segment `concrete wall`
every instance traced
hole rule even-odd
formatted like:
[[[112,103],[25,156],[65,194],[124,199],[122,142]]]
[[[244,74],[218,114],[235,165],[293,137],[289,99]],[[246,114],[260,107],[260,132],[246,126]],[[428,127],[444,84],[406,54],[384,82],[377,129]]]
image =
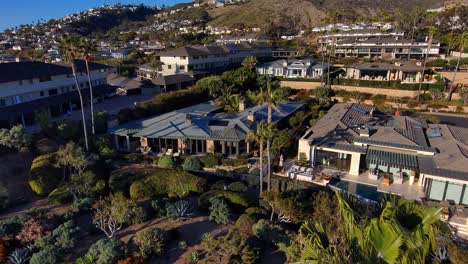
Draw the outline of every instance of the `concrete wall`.
[[[374,94],[380,94],[385,95],[391,97],[409,97],[413,98],[417,96],[418,91],[391,89],[380,88],[359,86],[333,85],[332,88],[334,90],[357,91],[364,93]],[[292,81],[281,81],[280,83],[281,87],[289,87],[295,89],[308,90],[312,90],[320,87],[320,82],[314,82]],[[456,100],[460,98],[459,93],[454,93],[452,97],[453,100]],[[468,72],[467,77],[468,79]]]

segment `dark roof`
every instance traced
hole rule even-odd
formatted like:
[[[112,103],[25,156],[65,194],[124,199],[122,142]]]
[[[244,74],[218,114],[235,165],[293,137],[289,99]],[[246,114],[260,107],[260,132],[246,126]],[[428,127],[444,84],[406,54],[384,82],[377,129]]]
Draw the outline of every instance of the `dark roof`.
[[[70,66],[63,64],[53,64],[41,62],[33,61],[27,61],[23,62],[19,62],[9,63],[0,64],[0,83],[18,81],[57,75],[64,75],[72,73]],[[90,70],[96,70],[109,68],[109,66],[101,64],[90,62],[89,64]],[[76,63],[78,72],[86,72],[85,61],[77,60],[74,62]]]
[[[170,85],[188,82],[192,82],[196,80],[192,77],[186,74],[173,74],[175,75],[171,75],[161,76],[154,79],[151,81],[156,85]]]
[[[406,61],[404,62],[365,62],[355,63],[348,66],[346,67],[349,68],[355,68],[361,70],[381,70],[385,71],[392,70],[398,70],[410,72],[416,72],[420,71],[424,68],[412,62],[408,62]]]

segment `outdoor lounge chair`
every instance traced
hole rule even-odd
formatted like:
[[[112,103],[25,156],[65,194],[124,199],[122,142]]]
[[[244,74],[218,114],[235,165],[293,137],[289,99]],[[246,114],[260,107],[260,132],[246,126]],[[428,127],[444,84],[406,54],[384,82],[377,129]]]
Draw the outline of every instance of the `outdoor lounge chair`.
[[[156,156],[160,157],[164,156],[166,152],[166,149],[165,148],[161,148],[161,150],[159,154]]]
[[[172,156],[173,154],[173,149],[168,149],[166,153],[167,156]]]

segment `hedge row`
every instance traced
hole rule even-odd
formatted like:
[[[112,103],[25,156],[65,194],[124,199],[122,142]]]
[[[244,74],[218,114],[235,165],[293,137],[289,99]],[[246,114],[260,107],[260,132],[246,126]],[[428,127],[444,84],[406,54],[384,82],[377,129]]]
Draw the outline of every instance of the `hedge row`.
[[[234,206],[245,208],[249,207],[251,203],[247,197],[241,193],[237,192],[229,191],[216,190],[212,190],[201,194],[198,200],[198,201],[200,208],[207,209],[210,205],[209,199],[213,197],[223,198],[224,199]]]

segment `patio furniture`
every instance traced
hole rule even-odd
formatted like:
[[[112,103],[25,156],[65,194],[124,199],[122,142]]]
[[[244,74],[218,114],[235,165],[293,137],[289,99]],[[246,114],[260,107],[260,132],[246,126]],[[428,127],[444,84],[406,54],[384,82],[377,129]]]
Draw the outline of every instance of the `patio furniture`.
[[[456,208],[455,213],[457,216],[462,217],[466,217],[465,211],[465,207],[462,205],[456,205],[455,208]]]
[[[168,149],[166,153],[167,156],[172,156],[173,154],[173,149]]]
[[[166,152],[166,148],[161,148],[161,150],[159,154],[156,156],[160,157],[164,156]]]
[[[372,180],[378,180],[379,176],[379,170],[375,168],[375,169],[370,170],[368,174],[368,178]]]
[[[173,157],[180,157],[181,155],[181,153],[179,152],[177,152],[173,154]]]
[[[403,176],[400,174],[393,174],[393,184],[403,184]]]

